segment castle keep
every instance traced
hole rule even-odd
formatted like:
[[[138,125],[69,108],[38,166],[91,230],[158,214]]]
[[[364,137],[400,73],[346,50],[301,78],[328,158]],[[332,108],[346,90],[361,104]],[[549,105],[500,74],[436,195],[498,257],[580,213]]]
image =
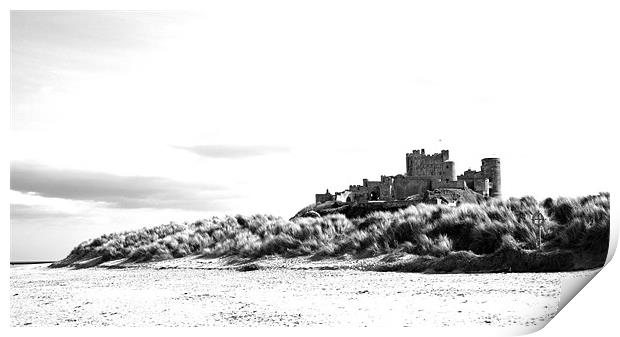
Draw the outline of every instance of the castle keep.
[[[328,201],[340,201],[352,203],[363,203],[371,201],[388,201],[403,200],[416,195],[421,195],[428,191],[438,189],[469,189],[488,197],[501,197],[501,185],[500,162],[499,158],[486,158],[482,159],[481,171],[467,170],[457,177],[454,162],[449,160],[449,150],[443,150],[439,153],[426,155],[424,148],[406,154],[406,175],[382,176],[379,181],[371,181],[363,179],[363,185],[351,185],[347,190],[333,194],[328,192],[321,194],[316,194],[316,203],[322,203]]]

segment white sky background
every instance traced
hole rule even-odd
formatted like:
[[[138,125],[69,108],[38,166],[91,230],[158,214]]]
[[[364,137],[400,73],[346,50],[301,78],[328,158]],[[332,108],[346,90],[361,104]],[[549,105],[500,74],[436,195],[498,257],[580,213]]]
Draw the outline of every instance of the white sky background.
[[[105,233],[176,221],[193,221],[210,215],[268,213],[289,217],[314,200],[314,193],[341,190],[366,178],[377,180],[381,174],[405,173],[405,153],[421,147],[432,153],[447,148],[459,171],[479,169],[481,157],[498,156],[502,161],[502,187],[504,196],[573,196],[607,191],[615,173],[613,141],[617,127],[612,114],[619,112],[620,73],[617,16],[593,3],[521,3],[495,8],[493,3],[458,5],[353,2],[290,4],[285,2],[253,3],[226,3],[189,12],[12,12],[11,17],[11,260],[43,260],[63,258],[79,242]]]

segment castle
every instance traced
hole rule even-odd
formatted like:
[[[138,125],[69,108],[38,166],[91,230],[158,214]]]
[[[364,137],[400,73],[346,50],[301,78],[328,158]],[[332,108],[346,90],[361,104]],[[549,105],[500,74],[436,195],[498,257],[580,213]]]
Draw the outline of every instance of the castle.
[[[449,160],[449,150],[443,150],[439,153],[426,155],[424,148],[406,154],[406,175],[386,176],[382,175],[379,181],[371,181],[363,179],[363,185],[351,185],[347,190],[333,194],[328,191],[322,194],[316,194],[316,204],[328,201],[339,201],[351,203],[366,203],[370,201],[390,201],[403,200],[415,195],[422,195],[427,191],[443,188],[456,189],[470,189],[486,197],[501,197],[501,185],[500,162],[499,158],[486,158],[482,159],[481,171],[467,170],[460,175],[456,175],[454,162]]]

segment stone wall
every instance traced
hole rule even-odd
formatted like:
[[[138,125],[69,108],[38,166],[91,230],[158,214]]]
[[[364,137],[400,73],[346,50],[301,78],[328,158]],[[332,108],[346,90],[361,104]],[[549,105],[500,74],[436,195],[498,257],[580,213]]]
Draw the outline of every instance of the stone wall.
[[[315,199],[317,204],[329,201],[333,201],[334,200],[334,196],[328,191],[325,193],[319,194],[315,194]]]
[[[395,196],[393,186],[393,177],[387,176],[381,176],[381,181],[370,181],[366,179],[363,180],[363,186],[366,187],[369,194],[368,197],[369,200],[378,200],[389,201],[393,200]]]
[[[431,184],[431,190],[443,188],[446,189],[465,189],[466,185],[465,181],[447,181],[449,182],[441,181],[432,181]]]
[[[353,185],[349,186],[349,193],[345,201],[348,202],[367,202],[368,200],[369,192],[367,187],[358,185]]]
[[[467,187],[485,196],[489,195],[490,184],[487,176],[484,172],[480,171],[467,170],[461,175],[457,176],[457,181],[461,181],[465,183]]]
[[[404,199],[409,196],[423,193],[431,188],[432,180],[424,178],[408,176],[398,175],[394,179],[394,195],[395,199],[400,200]]]
[[[478,193],[482,194],[484,196],[489,196],[489,192],[490,188],[489,179],[487,178],[483,178],[485,179],[480,179],[474,180],[474,186],[473,190]]]
[[[406,154],[406,175],[409,176],[430,178],[435,179],[439,179],[443,181],[452,181],[456,180],[456,176],[454,162],[448,161],[449,157],[449,150],[443,150],[439,153],[428,155],[426,155],[424,149],[420,150],[415,150],[411,153]]]

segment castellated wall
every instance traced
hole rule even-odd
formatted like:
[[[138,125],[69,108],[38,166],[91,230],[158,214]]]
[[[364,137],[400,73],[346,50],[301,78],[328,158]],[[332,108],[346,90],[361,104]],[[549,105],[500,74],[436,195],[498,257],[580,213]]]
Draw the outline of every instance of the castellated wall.
[[[349,188],[349,193],[345,201],[348,202],[362,202],[360,203],[368,202],[369,192],[367,188],[368,187],[357,185],[350,185]]]
[[[456,181],[456,176],[454,162],[449,161],[449,150],[443,150],[439,153],[428,155],[425,154],[425,149],[420,150],[415,150],[410,153],[406,154],[406,176],[423,177],[434,179],[439,179],[442,181]]]

